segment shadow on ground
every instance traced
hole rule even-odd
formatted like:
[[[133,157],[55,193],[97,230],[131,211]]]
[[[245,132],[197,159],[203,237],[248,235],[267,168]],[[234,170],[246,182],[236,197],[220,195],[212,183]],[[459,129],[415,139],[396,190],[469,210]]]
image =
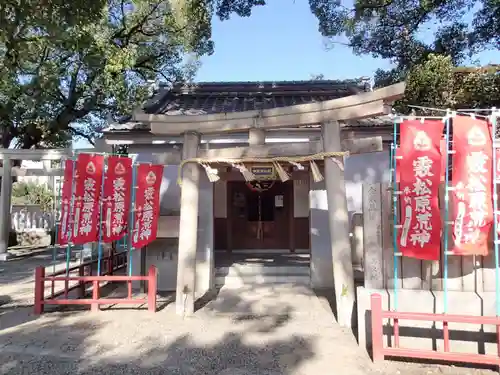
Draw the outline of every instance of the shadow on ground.
[[[95,312],[50,312],[38,317],[32,315],[31,308],[4,309],[0,311],[0,373],[5,374],[35,373],[40,374],[93,374],[97,373],[128,374],[194,374],[235,375],[252,374],[273,375],[299,374],[298,370],[302,364],[314,358],[313,337],[286,332],[280,335],[268,335],[287,325],[294,308],[289,304],[279,307],[255,307],[252,302],[244,301],[235,293],[226,293],[225,306],[234,305],[244,308],[245,314],[238,313],[224,316],[228,311],[218,311],[216,306],[204,308],[210,313],[223,316],[208,316],[202,311],[192,318],[177,317],[170,306],[160,313],[152,314],[145,311],[124,310]]]

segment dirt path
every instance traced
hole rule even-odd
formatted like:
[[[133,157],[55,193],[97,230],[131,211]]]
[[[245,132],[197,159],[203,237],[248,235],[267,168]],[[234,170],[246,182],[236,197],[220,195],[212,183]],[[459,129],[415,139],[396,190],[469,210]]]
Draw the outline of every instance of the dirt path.
[[[403,374],[407,375],[436,374],[493,374],[493,372],[459,368],[385,362],[381,365],[374,365],[349,332],[342,329],[336,324],[327,302],[306,288],[281,286],[251,288],[244,290],[222,289],[216,300],[209,303],[190,318],[178,317],[172,304],[159,303],[161,310],[155,314],[142,310],[122,308],[94,313],[79,311],[48,313],[40,317],[33,316],[31,307],[2,306],[0,310],[0,374],[113,374],[258,375],[377,374],[384,375]],[[6,295],[11,291],[30,289],[30,276],[18,276],[0,284],[0,295]]]

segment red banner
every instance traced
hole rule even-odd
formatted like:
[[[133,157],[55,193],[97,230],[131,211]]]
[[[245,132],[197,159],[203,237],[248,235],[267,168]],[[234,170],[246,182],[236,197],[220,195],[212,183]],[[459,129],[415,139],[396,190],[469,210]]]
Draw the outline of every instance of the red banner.
[[[108,242],[117,241],[125,235],[127,231],[127,227],[131,193],[132,177],[132,159],[127,157],[111,156],[108,157],[107,170],[103,190],[103,203],[104,201],[102,223],[103,223],[102,242]]]
[[[160,188],[163,175],[163,165],[140,164],[137,168],[137,185],[135,199],[135,212],[133,233],[132,240],[132,247],[137,248],[142,248],[151,242],[156,239],[159,213],[160,212],[159,201]]]
[[[71,203],[73,175],[73,160],[66,160],[64,163],[64,173],[62,185],[61,190],[61,212],[59,230],[58,228],[57,244],[62,245],[66,245],[68,242],[68,236],[71,230],[70,223],[71,219],[70,215],[71,209]]]
[[[100,155],[86,154],[79,154],[77,159],[76,168],[77,177],[75,178],[74,221],[73,232],[71,238],[71,242],[75,244],[84,244],[90,242],[94,242],[98,240],[99,224],[100,215],[99,214],[99,202],[102,184],[102,180],[104,161],[104,156]]]
[[[438,194],[441,172],[442,161],[440,147],[444,122],[412,120],[401,122],[400,129],[400,160],[398,160],[401,181],[398,187],[401,192],[401,220],[402,228],[399,232],[399,248],[404,256],[428,260],[438,260],[440,256],[441,234],[441,221],[438,200]]]
[[[453,119],[453,171],[452,180],[454,188],[451,193],[452,199],[453,239],[454,243],[453,250],[456,254],[467,255],[488,255],[488,237],[493,223],[492,194],[492,138],[486,121],[463,116],[458,116]]]
[[[444,137],[445,136],[441,136],[440,142],[441,162],[441,166],[440,181],[443,182],[445,181],[446,161],[447,154],[446,149],[446,141]],[[400,149],[396,149],[396,182],[400,183],[400,165],[399,161],[401,160],[400,157],[401,153]],[[442,124],[442,120],[425,120],[426,127],[436,126],[444,129],[444,125]]]

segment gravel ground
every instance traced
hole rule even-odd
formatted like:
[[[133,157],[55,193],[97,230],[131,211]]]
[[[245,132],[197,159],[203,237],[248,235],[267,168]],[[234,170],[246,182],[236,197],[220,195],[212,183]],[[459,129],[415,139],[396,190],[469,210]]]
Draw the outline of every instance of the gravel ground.
[[[352,335],[337,325],[327,302],[306,288],[288,286],[274,287],[267,286],[242,290],[222,289],[217,298],[198,311],[193,317],[185,318],[177,316],[169,299],[159,299],[160,311],[155,314],[133,308],[120,307],[95,313],[84,311],[49,312],[39,317],[32,315],[32,307],[22,307],[30,304],[27,292],[23,298],[10,296],[12,302],[0,307],[0,374],[109,374],[258,375],[303,375],[344,374],[348,375],[375,374],[381,375],[462,374],[490,375],[496,373],[488,370],[477,370],[447,366],[423,365],[388,361],[375,365],[358,345]],[[32,283],[29,276],[12,278],[8,286],[5,270],[0,280],[0,295],[5,296],[18,290],[26,291]]]

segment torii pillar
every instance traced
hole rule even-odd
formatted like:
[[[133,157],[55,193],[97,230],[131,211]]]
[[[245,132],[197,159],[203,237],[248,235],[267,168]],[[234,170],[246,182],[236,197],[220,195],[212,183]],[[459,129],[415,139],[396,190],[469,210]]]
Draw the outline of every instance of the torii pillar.
[[[332,158],[326,158],[324,162],[325,166],[325,175],[327,195],[329,224],[331,243],[330,242],[333,264],[333,271],[337,316],[338,323],[343,327],[352,327],[352,321],[355,297],[353,268],[351,251],[349,237],[349,222],[344,174],[344,165],[343,161],[340,163]],[[339,121],[332,121],[322,124],[322,136],[324,152],[341,152],[341,138]]]
[[[181,189],[180,212],[179,240],[178,245],[178,259],[176,293],[176,313],[179,315],[192,315],[194,311],[196,280],[196,258],[198,226],[198,215],[200,168],[197,163],[185,163],[182,169],[182,184]],[[200,138],[198,133],[190,132],[184,134],[184,139],[182,153],[182,159],[184,160],[196,157]]]

